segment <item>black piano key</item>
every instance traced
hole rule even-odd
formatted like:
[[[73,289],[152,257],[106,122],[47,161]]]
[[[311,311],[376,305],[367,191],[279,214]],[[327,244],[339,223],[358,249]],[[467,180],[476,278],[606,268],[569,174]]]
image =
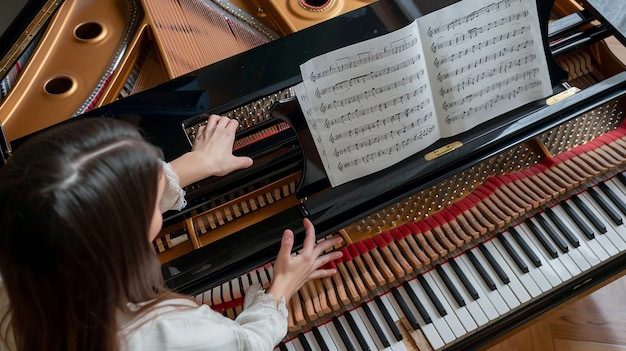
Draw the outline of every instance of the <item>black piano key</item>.
[[[514,249],[508,241],[502,234],[503,233],[498,233],[497,236],[498,240],[500,241],[507,252],[521,271],[525,273],[529,273],[529,269],[527,265],[523,260],[516,250]]]
[[[242,297],[245,296],[245,291],[242,277],[240,275],[238,278],[239,285],[239,289]]]
[[[351,330],[356,337],[359,344],[362,350],[370,350],[370,348],[365,339],[361,331],[358,327],[350,311],[348,311],[344,313],[344,317],[345,317]]]
[[[409,308],[404,299],[400,294],[396,287],[392,287],[391,290],[392,294],[411,326],[415,330],[419,329],[419,325],[417,319]]]
[[[587,206],[580,198],[575,195],[572,195],[571,199],[583,214],[592,224],[600,233],[606,233],[607,229],[600,219],[595,216]]]
[[[510,279],[506,273],[501,266],[500,266],[492,255],[484,245],[485,244],[479,243],[478,246],[479,249],[485,258],[492,267],[502,282],[504,284],[508,284],[510,281]]]
[[[522,249],[526,255],[528,257],[535,267],[539,267],[543,265],[540,259],[534,251],[522,237],[519,233],[514,227],[509,227],[509,232],[514,239]]]
[[[593,187],[589,187],[588,192],[600,207],[609,217],[617,226],[623,224],[622,218],[615,211],[611,206]]]
[[[235,299],[233,291],[233,284],[232,280],[229,280],[228,285],[229,283],[229,296],[231,300],[231,301]]]
[[[625,186],[626,186],[626,176],[622,173],[618,173],[617,176],[618,180]]]
[[[279,345],[278,344],[280,350],[283,351],[289,351],[285,344],[283,343],[285,342],[280,342]]]
[[[591,240],[595,238],[595,235],[593,231],[578,215],[569,205],[566,201],[561,201],[560,205],[564,210],[568,216],[587,238],[587,239]]]
[[[557,216],[551,208],[546,208],[545,212],[559,230],[565,237],[572,246],[576,248],[580,246],[579,239],[569,229],[563,222],[559,216]]]
[[[271,282],[272,280],[270,273],[267,267],[264,267],[265,274],[268,282]]]
[[[317,326],[313,326],[312,328],[312,332],[315,339],[318,345],[322,351],[330,351],[326,343]]]
[[[329,349],[326,343],[317,326],[313,326],[312,328],[312,332],[316,341],[318,345],[322,351],[329,351]]]
[[[562,253],[566,253],[570,250],[567,244],[547,221],[542,214],[538,213],[535,217],[538,221],[541,226],[556,245],[560,249]]]
[[[436,309],[439,313],[441,317],[443,317],[447,315],[447,311],[445,309],[443,305],[439,300],[437,296],[422,275],[418,275],[417,277],[420,284],[435,307]]]
[[[375,317],[372,312],[367,303],[362,303],[361,307],[365,313],[370,323],[373,327],[384,347],[390,347],[390,344],[380,325]]]
[[[432,323],[432,320],[428,313],[422,304],[417,297],[415,293],[411,287],[408,281],[404,281],[403,283],[403,287],[404,287],[407,294],[423,319],[424,319],[425,323],[429,324]]]
[[[395,323],[393,319],[387,310],[386,307],[382,301],[379,296],[374,296],[374,300],[385,320],[395,337],[397,341],[401,341],[403,338],[403,336],[398,327]]]
[[[341,338],[346,350],[352,351],[356,351],[352,342],[348,336],[343,326],[336,315],[332,318],[332,322],[334,326]]]
[[[619,210],[622,214],[626,215],[626,205],[618,195],[610,188],[603,182],[599,182],[599,186],[602,191]]]
[[[482,265],[474,255],[472,251],[470,250],[466,250],[465,253],[474,267],[478,272],[481,277],[490,290],[493,291],[497,288],[494,281]]]
[[[558,258],[558,252],[554,247],[543,234],[541,231],[534,223],[531,219],[527,219],[525,222],[533,234],[538,240],[542,246],[546,251],[550,257],[554,258]]]
[[[450,258],[448,261],[455,273],[459,278],[464,286],[466,290],[475,301],[480,297],[476,289],[471,283],[467,277],[465,273],[454,259],[455,258]]]
[[[312,349],[308,342],[308,341],[302,332],[301,332],[297,334],[297,338],[298,338],[302,346],[305,351],[312,351]]]
[[[435,269],[436,269],[437,274],[439,275],[446,286],[459,306],[460,307],[462,307],[466,305],[466,303],[461,295],[458,291],[455,286],[450,279],[447,274],[440,265],[436,265]]]

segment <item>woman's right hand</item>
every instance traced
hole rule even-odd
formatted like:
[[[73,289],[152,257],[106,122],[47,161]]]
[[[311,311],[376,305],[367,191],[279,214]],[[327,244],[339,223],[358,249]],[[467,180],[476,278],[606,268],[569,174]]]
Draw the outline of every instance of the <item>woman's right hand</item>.
[[[305,238],[302,249],[295,254],[291,253],[294,242],[294,235],[292,231],[288,229],[284,231],[281,242],[281,247],[274,265],[273,272],[273,281],[266,292],[273,295],[278,306],[278,304],[283,296],[287,302],[308,280],[326,277],[336,273],[336,269],[322,269],[320,267],[331,261],[339,258],[343,255],[341,251],[336,251],[326,254],[322,254],[327,250],[336,245],[342,242],[342,237],[337,237],[329,239],[316,243],[315,238],[315,230],[313,225],[310,220],[304,218],[303,222],[306,232]]]

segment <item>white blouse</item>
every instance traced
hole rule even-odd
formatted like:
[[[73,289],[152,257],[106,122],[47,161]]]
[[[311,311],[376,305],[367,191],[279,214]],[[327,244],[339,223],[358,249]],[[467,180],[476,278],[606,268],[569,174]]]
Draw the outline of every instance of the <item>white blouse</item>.
[[[272,350],[287,333],[287,309],[283,298],[277,307],[273,296],[264,292],[259,285],[251,285],[246,294],[243,312],[234,320],[219,314],[206,305],[199,305],[193,301],[185,299],[170,299],[157,304],[153,309],[137,318],[130,314],[119,311],[117,318],[120,329],[119,334],[121,350],[128,351],[151,350],[149,351],[166,350]],[[169,209],[180,210],[186,205],[184,190],[180,188],[177,175],[168,163],[163,162],[164,172],[168,182],[159,206],[162,213]],[[9,306],[8,296],[0,276],[0,333],[5,333],[9,328],[8,319],[2,319]],[[16,350],[11,332],[6,344],[0,340],[0,351],[11,351]],[[128,305],[130,311],[136,311],[144,304]]]

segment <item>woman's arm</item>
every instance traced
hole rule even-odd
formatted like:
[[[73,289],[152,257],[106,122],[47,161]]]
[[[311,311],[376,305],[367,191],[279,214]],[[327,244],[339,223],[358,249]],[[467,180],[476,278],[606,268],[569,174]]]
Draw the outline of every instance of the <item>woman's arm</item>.
[[[215,115],[211,115],[208,120],[206,126],[202,126],[199,130],[191,151],[186,153],[169,163],[178,176],[180,187],[184,187],[198,181],[211,176],[223,176],[235,170],[246,168],[252,165],[253,162],[251,158],[243,156],[234,156],[232,153],[235,136],[237,130],[238,124],[237,120]]]

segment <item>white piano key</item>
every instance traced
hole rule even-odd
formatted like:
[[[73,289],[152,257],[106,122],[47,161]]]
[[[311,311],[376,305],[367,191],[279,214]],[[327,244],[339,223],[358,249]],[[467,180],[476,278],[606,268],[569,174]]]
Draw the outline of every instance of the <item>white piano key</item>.
[[[623,237],[619,233],[615,231],[616,228],[620,228],[619,230],[623,232],[626,228],[622,225],[616,226],[604,212],[599,208],[597,204],[588,193],[582,193],[578,196],[585,201],[592,212],[596,213],[596,216],[602,220],[606,227],[607,231],[604,235],[606,235],[615,246],[619,252],[623,252],[626,248],[626,243]]]
[[[241,290],[240,281],[241,280],[237,278],[232,280],[232,288],[231,292],[234,299],[238,299],[242,297],[243,296]]]
[[[483,284],[474,275],[479,273],[474,271],[473,266],[470,268],[466,263],[467,258],[465,254],[455,257],[455,260],[461,269],[462,269],[470,283],[472,284],[479,294],[480,298],[477,300],[483,311],[489,320],[492,321],[498,318],[509,310],[499,294],[495,291],[491,294],[492,291],[486,292],[483,288]],[[499,308],[504,311],[500,313]],[[493,299],[495,296],[495,302]]]
[[[415,316],[424,335],[434,349],[438,349],[444,346],[445,344],[439,334],[435,329],[433,323],[427,324],[417,309],[413,304],[404,287],[399,285],[398,290],[406,302],[413,314]],[[421,299],[420,301],[423,306],[423,302]],[[432,316],[428,315],[430,316],[432,320]]]
[[[506,274],[511,274],[515,275],[522,285],[533,298],[540,296],[543,292],[541,288],[536,283],[531,275],[526,273],[521,272],[505,250],[504,248],[498,240],[492,240],[487,244],[491,245],[504,262],[508,265],[508,273]]]
[[[341,349],[337,346],[337,340],[334,340],[327,326],[328,326],[329,323],[327,323],[319,326],[318,325],[318,329],[326,345],[330,351],[337,350]]]
[[[539,256],[543,264],[551,266],[561,280],[564,282],[571,279],[572,275],[569,270],[565,267],[559,258],[562,254],[560,252],[557,258],[552,258],[546,251],[540,242],[532,232],[526,225],[527,224],[523,223],[518,226],[518,231],[528,244],[533,246],[535,251]]]
[[[574,203],[570,200],[565,200],[568,204],[581,220],[583,222],[590,228],[592,229],[596,237],[594,238],[607,253],[608,255],[612,257],[622,252],[612,243],[609,237],[601,233],[593,226],[591,222]]]
[[[228,281],[221,285],[221,294],[222,302],[227,302],[232,301],[232,298],[230,286],[230,282]]]
[[[470,249],[474,255],[479,262],[492,278],[497,288],[496,290],[500,295],[505,302],[509,309],[513,309],[521,305],[522,301],[514,294],[510,286],[501,282],[494,270],[483,255],[478,248]],[[530,297],[526,292],[526,296]]]
[[[590,263],[587,260],[582,254],[580,250],[579,251],[580,246],[574,247],[569,243],[561,232],[551,219],[547,216],[545,216],[546,221],[559,236],[568,243],[569,250],[564,256],[569,258],[575,265],[578,269],[577,273],[571,272],[575,275],[578,275],[590,269],[591,267]],[[580,238],[579,241],[580,244]]]
[[[555,213],[562,219],[565,226],[578,238],[581,245],[580,249],[583,255],[592,266],[596,265],[600,262],[610,258],[605,249],[601,247],[597,240],[593,239],[588,239],[572,221],[562,207],[557,205],[552,208]]]
[[[453,333],[444,318],[440,316],[430,300],[422,288],[415,279],[409,281],[410,288],[411,287],[422,304],[428,313],[430,318],[432,322],[428,326],[432,325],[432,326],[446,345],[450,343],[457,338]]]
[[[533,234],[518,226],[515,228],[522,239],[533,253],[538,257],[542,264],[541,266],[537,267],[528,259],[529,263],[529,273],[532,275],[536,282],[540,282],[541,278],[537,278],[537,274],[542,274],[549,287],[546,292],[562,283],[562,279],[552,267],[551,265],[546,262],[546,259],[539,251],[544,249],[534,245],[527,237]],[[521,246],[512,238],[511,243],[517,250],[522,250]],[[523,254],[526,259],[528,257],[524,254]]]
[[[453,298],[446,288],[443,282],[434,270],[422,274],[423,276],[437,296],[448,313],[444,318],[448,323],[448,324],[457,337],[461,337],[472,331],[477,329],[477,325],[466,309],[457,307],[456,302],[453,302]],[[447,290],[442,290],[441,286]]]
[[[477,301],[472,298],[467,292],[463,284],[454,271],[448,262],[440,265],[447,274],[449,278],[456,287],[459,293],[464,298],[466,305],[465,307],[474,320],[478,326],[482,326],[488,323],[489,320],[480,306]]]
[[[378,350],[383,348],[383,344],[379,342],[374,329],[370,324],[364,311],[359,307],[351,312],[354,318],[355,322],[361,333],[361,334],[370,348],[370,350]]]
[[[309,331],[303,334],[308,344],[312,351],[322,351],[322,349],[318,344],[312,332],[313,331]]]
[[[620,191],[619,195],[621,195],[626,198],[626,186],[616,177],[618,176],[614,176],[614,177],[606,181],[607,185],[609,185],[610,184],[612,189],[617,192],[618,189]]]
[[[498,251],[493,245],[492,240],[484,243],[484,245],[492,255],[509,277],[510,281],[507,285],[511,288],[511,290],[517,297],[519,301],[524,304],[532,299],[530,294],[519,279],[519,277],[513,273],[505,259],[500,255]]]
[[[542,272],[538,269],[524,257],[523,251],[509,234],[505,233],[507,239],[510,244],[524,260],[527,264],[529,272],[528,273],[522,272],[513,260],[500,241],[496,239],[491,241],[493,245],[497,248],[501,255],[506,258],[509,263],[511,270],[520,277],[520,280],[525,281],[525,285],[528,289],[533,284],[528,283],[528,276],[535,282],[535,286],[539,289],[533,296],[537,296],[552,289],[553,285],[548,281]]]

